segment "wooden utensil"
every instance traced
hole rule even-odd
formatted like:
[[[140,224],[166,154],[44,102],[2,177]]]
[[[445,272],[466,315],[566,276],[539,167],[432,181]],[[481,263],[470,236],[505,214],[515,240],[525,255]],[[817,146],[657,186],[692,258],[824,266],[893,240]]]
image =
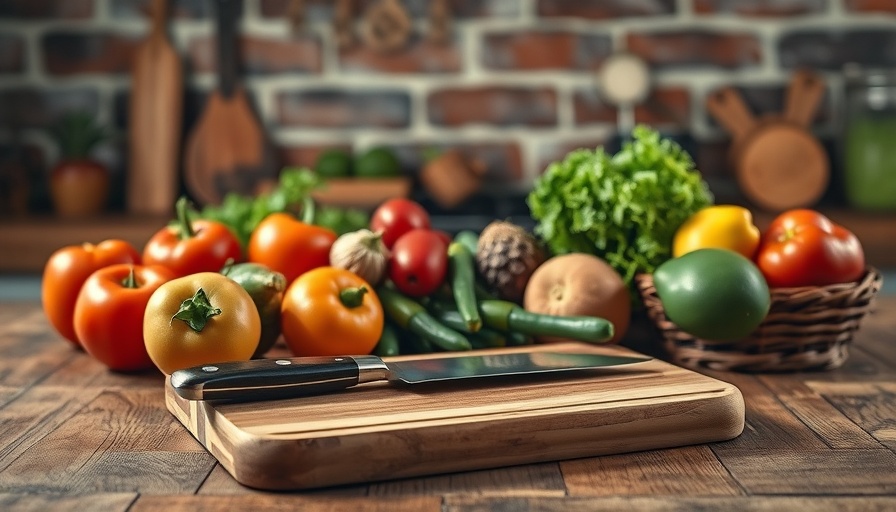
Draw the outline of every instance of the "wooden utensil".
[[[733,137],[729,156],[735,168],[738,184],[747,198],[762,208],[773,211],[812,206],[824,195],[830,173],[828,158],[822,146],[809,130],[812,118],[824,93],[824,84],[821,78],[808,71],[800,71],[794,74],[788,89],[784,114],[768,114],[760,119],[756,119],[745,104],[737,91],[730,86],[708,96],[707,109]]]
[[[332,395],[247,403],[187,400],[178,396],[168,380],[165,387],[166,407],[240,484],[261,489],[290,490],[569,459],[721,441],[737,437],[744,427],[744,401],[736,386],[656,359],[628,367],[606,368],[575,376],[508,378],[481,384],[474,381],[418,384],[408,389],[370,383]],[[482,355],[504,355],[514,352],[582,352],[620,356],[639,355],[625,348],[574,343],[559,343],[476,351]],[[456,353],[444,353],[394,357],[389,361],[428,360],[439,366],[438,359],[458,357]]]
[[[364,42],[369,46],[380,52],[385,53],[396,51],[403,47],[407,42],[411,34],[412,27],[410,18],[399,0],[378,0],[380,1],[369,8],[365,17],[363,31]]]
[[[346,49],[352,47],[356,42],[353,30],[353,12],[351,0],[337,0],[334,10],[333,25],[334,38],[339,49]]]
[[[444,45],[449,43],[451,39],[451,10],[448,0],[436,0],[431,2],[429,14],[429,29],[427,35],[427,39],[431,42],[438,45]]]
[[[179,160],[181,128],[182,124],[183,74],[180,59],[167,38],[165,27],[168,0],[153,0],[151,7],[151,28],[148,38],[137,47],[132,74],[132,84],[129,107],[128,142],[127,208],[131,213],[160,215],[171,214],[179,186]]]
[[[217,0],[218,89],[210,94],[202,114],[188,141],[184,163],[186,184],[191,194],[201,203],[218,203],[227,192],[235,192],[245,195],[254,195],[265,182],[276,180],[277,170],[273,152],[253,111],[245,90],[238,82],[236,19],[238,14],[239,0]]]

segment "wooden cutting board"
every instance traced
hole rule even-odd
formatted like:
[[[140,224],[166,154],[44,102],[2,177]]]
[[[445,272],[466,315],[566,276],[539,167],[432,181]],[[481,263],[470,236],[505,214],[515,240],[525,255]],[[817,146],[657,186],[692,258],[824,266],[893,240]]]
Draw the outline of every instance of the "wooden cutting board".
[[[407,386],[367,384],[329,395],[263,402],[226,404],[181,399],[166,383],[166,406],[239,483],[250,487],[272,490],[294,490],[594,456],[728,440],[741,434],[744,426],[744,401],[736,386],[657,360],[630,366],[554,376],[514,378]],[[496,351],[585,351],[610,354],[633,354],[623,347],[568,343],[501,349]],[[442,353],[423,356],[404,356],[394,359],[452,357],[456,355]]]
[[[148,37],[140,45],[135,53],[129,109],[128,145],[129,162],[127,194],[127,207],[130,212],[140,214],[173,215],[175,199],[179,189],[179,161],[182,115],[183,75],[181,61],[165,32],[165,26],[168,0],[153,0],[151,7],[152,28]]]
[[[781,114],[768,114],[760,119],[754,117],[735,88],[729,86],[707,97],[707,109],[734,137],[729,153],[730,159],[734,163],[738,185],[747,198],[759,207],[771,211],[783,211],[789,209],[811,207],[819,201],[828,186],[830,172],[827,154],[819,141],[810,131],[810,125],[825,91],[824,78],[805,70],[800,70],[794,73],[786,94],[785,111]]]

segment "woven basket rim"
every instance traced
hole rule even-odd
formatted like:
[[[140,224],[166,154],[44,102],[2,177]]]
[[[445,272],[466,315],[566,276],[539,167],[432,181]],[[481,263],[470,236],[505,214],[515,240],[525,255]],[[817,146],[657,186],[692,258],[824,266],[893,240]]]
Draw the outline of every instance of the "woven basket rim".
[[[648,316],[661,335],[665,348],[675,362],[690,367],[745,371],[785,371],[835,368],[846,362],[847,348],[865,315],[871,310],[883,279],[879,270],[869,265],[861,279],[853,282],[828,285],[770,289],[772,306],[767,317],[755,331],[743,339],[727,341],[718,341],[699,339],[683,331],[667,318],[650,273],[642,273],[635,276],[635,282]]]

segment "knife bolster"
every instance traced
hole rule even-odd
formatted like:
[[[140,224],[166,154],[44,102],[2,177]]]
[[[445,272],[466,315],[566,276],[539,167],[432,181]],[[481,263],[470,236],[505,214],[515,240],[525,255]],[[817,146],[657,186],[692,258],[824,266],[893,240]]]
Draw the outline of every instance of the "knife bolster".
[[[359,371],[358,384],[384,380],[388,380],[390,372],[383,360],[376,356],[353,356],[352,358],[357,364]]]

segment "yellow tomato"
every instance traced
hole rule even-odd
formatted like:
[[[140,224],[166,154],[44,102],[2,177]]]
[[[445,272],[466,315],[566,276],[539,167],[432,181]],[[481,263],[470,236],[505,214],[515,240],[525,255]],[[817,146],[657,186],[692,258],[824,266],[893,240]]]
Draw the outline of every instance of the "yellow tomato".
[[[673,256],[678,257],[698,249],[711,248],[728,249],[739,253],[747,258],[752,259],[759,245],[760,230],[754,225],[751,212],[745,208],[734,205],[718,205],[705,208],[695,213],[677,229],[673,242]]]
[[[261,320],[251,297],[239,284],[219,273],[203,272],[172,280],[159,287],[150,298],[146,308],[143,323],[143,333],[147,351],[154,364],[164,373],[169,374],[179,369],[206,364],[250,359],[258,345],[261,331]]]
[[[367,282],[352,272],[344,269],[327,266],[309,271],[299,276],[287,289],[282,305],[281,318],[283,336],[293,353],[298,356],[367,355],[374,349],[383,331],[384,315],[378,296]]]

